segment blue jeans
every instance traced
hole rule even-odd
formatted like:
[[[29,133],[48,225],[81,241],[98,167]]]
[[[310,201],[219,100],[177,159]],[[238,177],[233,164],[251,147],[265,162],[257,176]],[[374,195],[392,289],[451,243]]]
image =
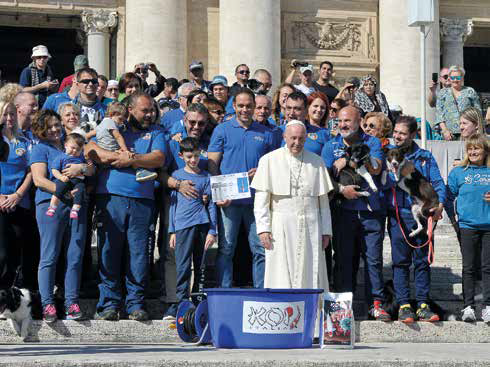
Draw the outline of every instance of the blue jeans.
[[[98,235],[99,271],[101,282],[99,286],[100,296],[97,306],[97,312],[101,312],[107,309],[119,309],[122,301],[121,278],[122,280],[121,265],[125,263],[125,283],[127,292],[126,301],[126,311],[130,313],[144,308],[144,294],[149,267],[148,258],[148,248],[149,228],[151,224],[154,204],[152,200],[132,198],[107,194],[102,194],[96,196],[96,215]]]
[[[334,281],[336,292],[350,292],[355,290],[356,280],[360,257],[362,256],[365,264],[365,295],[367,304],[371,304],[373,299],[383,301],[384,297],[383,290],[384,286],[383,275],[383,256],[384,216],[378,211],[373,212],[367,211],[355,211],[339,208],[335,211],[334,222],[334,257],[335,261],[334,276]]]
[[[55,284],[56,266],[62,248],[64,249],[66,258],[65,289],[65,306],[68,307],[74,303],[78,303],[78,300],[86,232],[86,205],[82,205],[77,221],[69,218],[71,207],[61,201],[53,217],[47,216],[46,212],[49,206],[49,201],[39,203],[36,207],[36,218],[38,225],[40,236],[40,260],[38,272],[39,289],[43,306],[54,303],[53,289]]]
[[[416,300],[419,305],[424,302],[428,302],[430,289],[430,267],[428,261],[428,245],[422,248],[416,249],[409,246],[404,239],[402,234],[394,212],[389,211],[388,230],[391,241],[393,270],[393,277],[396,299],[399,304],[405,304],[410,302],[410,287],[409,283],[410,275],[410,266],[413,261],[414,269],[416,296]],[[416,224],[410,209],[401,208],[399,211],[403,230],[405,234],[412,244],[417,245],[423,244],[428,240],[425,231],[412,238],[408,237],[409,233],[416,228]]]
[[[241,222],[243,221],[248,237],[249,246],[253,255],[253,280],[255,288],[263,288],[264,281],[265,259],[265,252],[257,233],[255,220],[252,205],[231,205],[221,209],[221,214],[219,217],[219,243],[218,252],[216,260],[217,274],[217,280],[219,287],[228,288],[232,287],[233,269],[233,258],[237,242],[237,237],[240,227]]]

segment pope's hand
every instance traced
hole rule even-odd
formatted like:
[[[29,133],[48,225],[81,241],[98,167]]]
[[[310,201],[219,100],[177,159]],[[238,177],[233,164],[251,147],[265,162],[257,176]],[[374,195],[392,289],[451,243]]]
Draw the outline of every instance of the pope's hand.
[[[329,235],[322,235],[322,245],[323,249],[329,248],[328,247],[330,243],[331,236]]]
[[[253,179],[255,174],[257,170],[257,168],[253,168],[251,169],[247,172],[247,173],[250,180],[252,180]]]
[[[344,186],[342,192],[341,192],[344,197],[349,200],[357,199],[362,196],[361,195],[356,189],[359,189],[359,186],[355,185],[346,185],[348,186]]]
[[[231,204],[231,200],[219,200],[221,201],[216,201],[216,205],[220,207],[227,207]]]
[[[272,236],[270,232],[263,232],[259,234],[259,236],[260,240],[265,249],[269,249],[268,250],[272,249]]]
[[[333,165],[334,169],[335,175],[339,175],[337,174],[345,167],[347,163],[347,159],[345,158],[340,158],[336,160]]]

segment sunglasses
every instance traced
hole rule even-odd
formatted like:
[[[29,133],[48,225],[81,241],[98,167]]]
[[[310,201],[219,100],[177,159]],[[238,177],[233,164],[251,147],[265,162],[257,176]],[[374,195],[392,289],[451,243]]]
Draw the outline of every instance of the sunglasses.
[[[224,115],[224,111],[222,110],[212,110],[214,111],[210,111],[213,113],[219,115]]]
[[[116,91],[119,89],[117,88],[107,88],[107,91],[111,92],[112,91]]]
[[[92,83],[94,85],[98,85],[99,83],[98,84],[98,79],[96,78],[92,79],[83,79],[78,82],[84,84],[89,85],[87,84]]]
[[[330,111],[337,112],[338,112],[338,109],[333,107],[330,107]]]
[[[249,75],[250,73],[250,71],[248,70],[241,70],[237,72],[240,74],[245,75]]]
[[[462,80],[462,76],[450,76],[450,78],[449,76],[450,80],[455,81],[460,81]]]
[[[204,127],[205,126],[207,122],[206,121],[202,121],[188,120],[188,123],[192,126],[198,125],[196,126],[200,127]]]

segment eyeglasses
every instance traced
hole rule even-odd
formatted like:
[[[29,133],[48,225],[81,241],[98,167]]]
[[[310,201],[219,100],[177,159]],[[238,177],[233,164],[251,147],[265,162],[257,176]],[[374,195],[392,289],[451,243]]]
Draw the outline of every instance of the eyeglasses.
[[[445,74],[447,75],[441,75],[440,77],[445,80],[447,80],[449,77],[449,75]]]
[[[249,75],[250,73],[250,71],[248,70],[241,70],[237,72],[240,74],[245,75]]]
[[[212,110],[211,112],[218,115],[224,115],[224,111],[222,110]]]
[[[92,83],[94,85],[98,85],[99,83],[98,84],[98,79],[96,78],[92,79],[83,79],[79,81],[79,83],[86,84]]]
[[[112,91],[116,91],[119,89],[117,88],[107,88],[107,91],[111,92]]]
[[[36,56],[35,59],[48,59],[48,56]]]
[[[377,128],[375,127],[377,126],[372,123],[368,124],[364,124],[364,127],[365,129],[368,128],[372,129]]]
[[[188,123],[192,126],[198,125],[196,126],[200,127],[204,127],[205,126],[207,122],[205,121],[199,121],[191,120],[187,120]]]
[[[462,80],[462,76],[450,76],[450,78],[449,76],[450,80],[455,81],[460,81]]]

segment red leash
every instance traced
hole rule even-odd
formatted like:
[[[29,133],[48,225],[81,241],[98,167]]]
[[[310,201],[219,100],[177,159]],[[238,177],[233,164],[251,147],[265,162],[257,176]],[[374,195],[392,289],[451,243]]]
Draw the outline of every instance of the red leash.
[[[430,266],[434,261],[433,235],[433,217],[432,215],[428,217],[428,227],[427,232],[428,240],[424,244],[420,245],[414,245],[410,243],[405,234],[402,227],[397,203],[395,187],[392,187],[392,191],[394,200],[394,205],[396,214],[396,218],[399,225],[400,230],[407,244],[411,247],[415,249],[422,248],[429,245],[428,262]]]

